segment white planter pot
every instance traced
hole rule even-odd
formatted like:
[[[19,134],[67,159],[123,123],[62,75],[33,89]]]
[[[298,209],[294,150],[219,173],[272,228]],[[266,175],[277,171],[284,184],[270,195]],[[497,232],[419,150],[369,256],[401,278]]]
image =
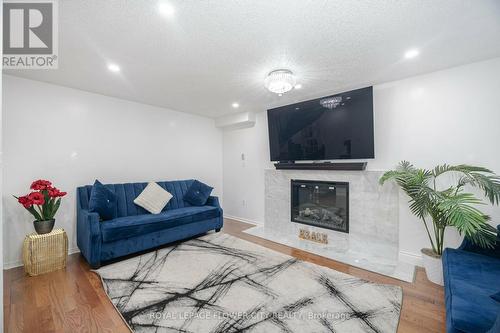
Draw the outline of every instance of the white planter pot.
[[[444,284],[443,276],[442,261],[441,256],[436,255],[431,249],[422,249],[421,252],[422,252],[423,262],[425,269],[427,277],[430,281],[436,284],[443,286]]]

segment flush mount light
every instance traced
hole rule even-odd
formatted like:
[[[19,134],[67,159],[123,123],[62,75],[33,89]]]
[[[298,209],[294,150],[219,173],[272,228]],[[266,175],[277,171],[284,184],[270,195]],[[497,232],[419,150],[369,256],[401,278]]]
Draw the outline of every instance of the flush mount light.
[[[119,73],[121,69],[120,68],[117,64],[111,63],[110,62],[107,67],[109,71],[117,73],[118,71]]]
[[[170,18],[175,14],[175,9],[170,3],[166,2],[160,2],[158,6],[159,13],[164,16]]]
[[[411,59],[417,57],[419,54],[420,53],[418,49],[411,49],[407,51],[406,51],[404,55],[405,58],[407,59]]]
[[[296,83],[295,77],[291,71],[286,69],[278,69],[280,70],[275,70],[269,73],[265,80],[265,87],[270,91],[279,95],[287,92],[293,89]]]
[[[239,103],[235,103],[237,102],[233,103],[232,102],[232,107],[235,108],[239,108],[240,104],[239,106]]]

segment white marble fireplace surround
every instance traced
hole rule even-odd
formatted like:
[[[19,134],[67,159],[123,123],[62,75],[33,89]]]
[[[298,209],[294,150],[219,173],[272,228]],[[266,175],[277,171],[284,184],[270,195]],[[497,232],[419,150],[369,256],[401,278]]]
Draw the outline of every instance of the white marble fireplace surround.
[[[257,226],[247,230],[247,233],[266,239],[310,252],[354,266],[409,282],[413,281],[415,266],[398,260],[398,237],[399,233],[398,210],[398,190],[395,185],[388,183],[383,186],[378,185],[378,181],[383,172],[375,171],[334,171],[312,170],[281,170],[267,169],[265,173],[265,220],[263,226]],[[303,180],[334,181],[349,182],[349,234],[308,225],[292,222],[290,208],[292,179]],[[328,234],[329,243],[325,245],[306,240],[299,239],[298,235],[300,229],[324,233]]]

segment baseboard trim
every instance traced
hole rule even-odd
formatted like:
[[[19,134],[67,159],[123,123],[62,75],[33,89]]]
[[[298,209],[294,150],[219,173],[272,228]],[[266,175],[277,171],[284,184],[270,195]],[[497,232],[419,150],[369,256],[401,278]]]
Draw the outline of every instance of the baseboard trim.
[[[21,258],[20,260],[5,262],[4,261],[3,269],[6,270],[18,267],[23,266],[23,262]],[[80,251],[76,246],[76,248],[72,248],[68,250],[68,255],[69,255],[81,252]]]
[[[420,254],[416,254],[411,252],[403,251],[399,251],[399,260],[418,266],[423,267],[423,264],[422,257]]]
[[[224,217],[230,219],[245,223],[247,223],[257,225],[263,225],[263,223],[259,221],[252,220],[244,218],[231,215],[225,214],[224,213]]]

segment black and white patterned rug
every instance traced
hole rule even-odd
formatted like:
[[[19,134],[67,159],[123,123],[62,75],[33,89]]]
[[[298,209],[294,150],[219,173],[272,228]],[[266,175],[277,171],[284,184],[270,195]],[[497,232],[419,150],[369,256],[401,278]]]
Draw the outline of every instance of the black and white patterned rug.
[[[132,330],[136,332],[336,332],[396,332],[399,320],[402,298],[401,288],[397,286],[377,284],[293,258],[225,234],[217,233],[194,239],[137,257],[103,267],[95,271],[101,276],[106,291],[110,299]]]

